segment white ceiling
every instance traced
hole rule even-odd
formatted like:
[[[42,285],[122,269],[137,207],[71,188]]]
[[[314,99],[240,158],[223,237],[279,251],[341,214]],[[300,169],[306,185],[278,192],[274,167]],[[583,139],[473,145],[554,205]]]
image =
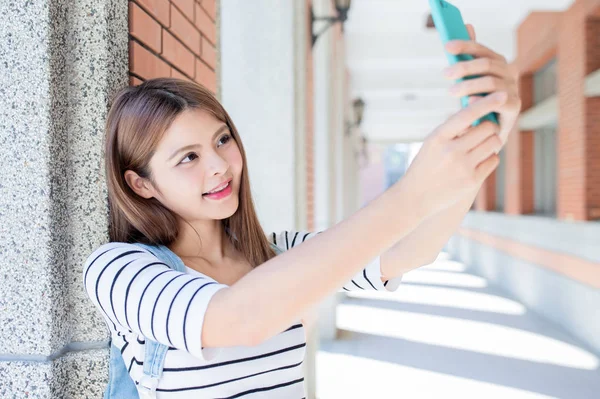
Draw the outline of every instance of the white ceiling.
[[[347,63],[351,73],[352,96],[361,96],[367,104],[361,129],[371,142],[402,142],[421,141],[450,115],[459,110],[460,102],[458,98],[451,97],[447,91],[452,82],[442,77],[442,70],[448,65],[437,31],[424,28],[430,8],[428,0],[353,0],[348,19],[344,26],[347,52]],[[574,0],[506,0],[498,3],[485,0],[453,0],[452,3],[460,9],[465,21],[474,25],[478,41],[512,61],[515,55],[516,28],[531,11],[561,11],[567,9]]]

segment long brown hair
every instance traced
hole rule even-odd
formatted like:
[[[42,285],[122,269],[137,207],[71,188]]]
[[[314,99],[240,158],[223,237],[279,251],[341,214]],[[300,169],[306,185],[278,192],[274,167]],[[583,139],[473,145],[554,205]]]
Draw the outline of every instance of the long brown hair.
[[[156,186],[148,164],[159,142],[175,118],[186,109],[201,109],[209,112],[229,127],[232,137],[237,143],[243,159],[243,166],[239,194],[239,207],[231,217],[222,220],[224,230],[236,249],[241,252],[254,268],[276,255],[269,243],[256,215],[250,188],[245,151],[237,130],[229,115],[209,90],[194,82],[173,78],[154,78],[134,87],[126,87],[117,92],[112,101],[105,126],[105,166],[109,205],[109,242],[137,242],[155,245],[170,245],[178,236],[179,231],[176,215],[164,206],[155,198],[146,199],[136,194],[124,180],[125,170],[132,170],[141,177],[149,179]]]

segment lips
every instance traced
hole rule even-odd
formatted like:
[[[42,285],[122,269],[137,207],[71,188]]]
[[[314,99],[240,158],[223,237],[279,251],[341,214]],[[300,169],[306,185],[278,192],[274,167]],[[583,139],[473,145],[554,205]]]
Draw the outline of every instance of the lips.
[[[225,188],[232,180],[233,179],[230,179],[222,183],[216,187],[212,189],[207,192],[203,193],[203,195],[209,194],[209,193],[214,191],[217,190],[221,190]]]

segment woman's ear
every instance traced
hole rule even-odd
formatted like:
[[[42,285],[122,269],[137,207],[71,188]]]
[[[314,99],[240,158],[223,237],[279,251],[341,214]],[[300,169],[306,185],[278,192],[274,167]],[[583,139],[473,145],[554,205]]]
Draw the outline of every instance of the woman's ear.
[[[124,174],[124,178],[129,187],[137,194],[142,197],[148,199],[154,197],[154,191],[153,189],[146,179],[144,179],[134,172],[130,170],[126,170]]]

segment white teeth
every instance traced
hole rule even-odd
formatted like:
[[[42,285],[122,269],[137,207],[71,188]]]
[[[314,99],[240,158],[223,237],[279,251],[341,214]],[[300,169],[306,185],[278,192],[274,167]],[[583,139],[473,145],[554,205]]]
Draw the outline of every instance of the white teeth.
[[[228,187],[230,183],[226,183],[228,184],[221,189],[215,191],[211,191],[206,194],[211,194],[216,193],[222,191]]]

